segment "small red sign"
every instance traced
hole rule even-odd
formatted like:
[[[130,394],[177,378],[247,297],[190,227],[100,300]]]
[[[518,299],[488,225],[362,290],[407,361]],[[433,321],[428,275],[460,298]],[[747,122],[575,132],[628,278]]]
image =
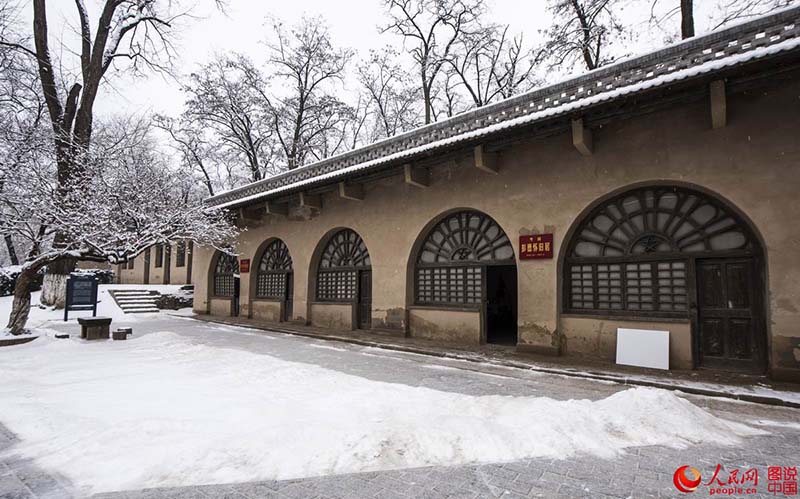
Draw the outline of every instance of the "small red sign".
[[[519,257],[521,260],[530,259],[553,259],[553,234],[538,234],[536,235],[530,235],[520,236],[519,241]]]
[[[249,273],[250,265],[250,259],[241,259],[239,265],[240,269],[240,273]]]

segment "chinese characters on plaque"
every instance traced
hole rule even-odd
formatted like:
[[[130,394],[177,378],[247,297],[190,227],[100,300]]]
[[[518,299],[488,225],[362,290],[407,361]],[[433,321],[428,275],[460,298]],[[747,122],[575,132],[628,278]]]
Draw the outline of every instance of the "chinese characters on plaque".
[[[520,260],[533,259],[553,259],[553,234],[537,234],[535,235],[528,235],[520,236],[519,241],[519,256]]]

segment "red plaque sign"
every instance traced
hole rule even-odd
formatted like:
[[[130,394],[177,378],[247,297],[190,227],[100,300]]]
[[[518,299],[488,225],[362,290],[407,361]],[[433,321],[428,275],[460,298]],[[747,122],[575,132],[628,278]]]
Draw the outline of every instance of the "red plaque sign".
[[[247,273],[249,272],[250,264],[250,259],[241,259],[240,262],[239,267],[240,273]]]
[[[553,259],[553,234],[538,234],[536,235],[527,235],[519,237],[520,245],[519,257],[521,260],[530,259]]]

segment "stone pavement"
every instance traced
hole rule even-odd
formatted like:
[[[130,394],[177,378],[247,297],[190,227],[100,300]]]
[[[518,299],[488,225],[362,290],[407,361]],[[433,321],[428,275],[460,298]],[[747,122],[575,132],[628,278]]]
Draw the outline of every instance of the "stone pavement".
[[[679,449],[660,447],[638,447],[612,459],[578,456],[562,460],[530,459],[514,462],[419,468],[288,480],[139,490],[100,494],[94,497],[105,499],[224,498],[451,498],[590,497],[704,497],[709,495],[704,486],[692,495],[680,494],[672,485],[672,474],[679,465],[690,465],[701,471],[704,483],[709,480],[718,462],[725,470],[759,468],[758,494],[727,497],[775,497],[767,491],[767,466],[797,466],[800,459],[800,410],[700,396],[685,395],[695,404],[721,417],[763,427],[770,435],[747,438],[735,447],[703,445]],[[268,333],[197,322],[189,319],[172,318],[136,324],[136,336],[163,329],[190,336],[199,343],[263,353],[289,360],[306,362],[367,378],[474,395],[537,395],[561,400],[572,398],[600,399],[628,387],[620,384],[541,373],[445,358],[439,358],[275,333]],[[67,480],[12,455],[15,436],[0,424],[0,499],[63,499],[81,496]],[[533,421],[520,421],[520,425],[537,423]]]
[[[689,464],[701,470],[705,483],[719,462],[726,469],[759,467],[759,493],[733,497],[776,497],[767,492],[766,467],[773,465],[799,465],[800,432],[796,430],[790,435],[783,434],[749,439],[739,448],[705,446],[681,450],[652,447],[633,448],[627,455],[611,460],[584,457],[564,460],[535,459],[506,463],[451,467],[433,467],[291,480],[148,490],[95,495],[95,499],[156,499],[209,498],[232,499],[337,499],[364,498],[387,499],[431,499],[448,498],[469,499],[492,498],[514,499],[527,498],[629,498],[707,497],[708,493],[703,486],[691,496],[679,493],[672,484],[672,474],[678,466]]]
[[[800,384],[775,381],[760,375],[709,370],[689,370],[671,369],[667,371],[620,365],[599,359],[571,356],[550,356],[519,352],[515,348],[502,345],[458,345],[426,339],[407,337],[400,334],[366,330],[344,331],[287,323],[277,325],[243,317],[224,317],[194,314],[191,318],[216,324],[235,325],[270,332],[280,332],[299,336],[405,352],[485,363],[489,363],[552,374],[558,374],[619,383],[669,389],[679,389],[685,392],[699,395],[720,396],[747,401],[800,408]]]

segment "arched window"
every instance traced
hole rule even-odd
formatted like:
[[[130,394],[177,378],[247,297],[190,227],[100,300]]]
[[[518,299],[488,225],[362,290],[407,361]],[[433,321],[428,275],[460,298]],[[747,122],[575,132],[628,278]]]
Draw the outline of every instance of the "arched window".
[[[239,273],[238,259],[235,255],[231,255],[226,253],[219,253],[214,272],[214,277],[213,281],[214,285],[214,296],[223,297],[233,297],[235,288],[235,278]]]
[[[269,244],[261,257],[257,271],[256,290],[256,297],[261,298],[267,298],[284,299],[286,296],[287,277],[292,271],[292,260],[287,246],[282,240],[276,239]]]
[[[639,188],[619,195],[601,204],[581,221],[569,243],[565,266],[565,308],[575,312],[596,311],[665,316],[686,316],[688,308],[687,281],[695,258],[711,256],[749,256],[757,250],[754,238],[744,223],[717,201],[699,192],[681,187],[659,186]]]
[[[319,265],[317,275],[317,299],[321,301],[356,301],[358,286],[358,270],[366,270],[371,268],[370,257],[366,246],[361,237],[351,229],[343,229],[332,236],[324,248]]]
[[[478,304],[482,301],[483,279],[483,265],[515,265],[513,248],[505,233],[494,220],[484,214],[473,211],[462,211],[447,216],[433,227],[427,235],[419,251],[416,262],[415,285],[415,295],[417,304],[450,305]]]

